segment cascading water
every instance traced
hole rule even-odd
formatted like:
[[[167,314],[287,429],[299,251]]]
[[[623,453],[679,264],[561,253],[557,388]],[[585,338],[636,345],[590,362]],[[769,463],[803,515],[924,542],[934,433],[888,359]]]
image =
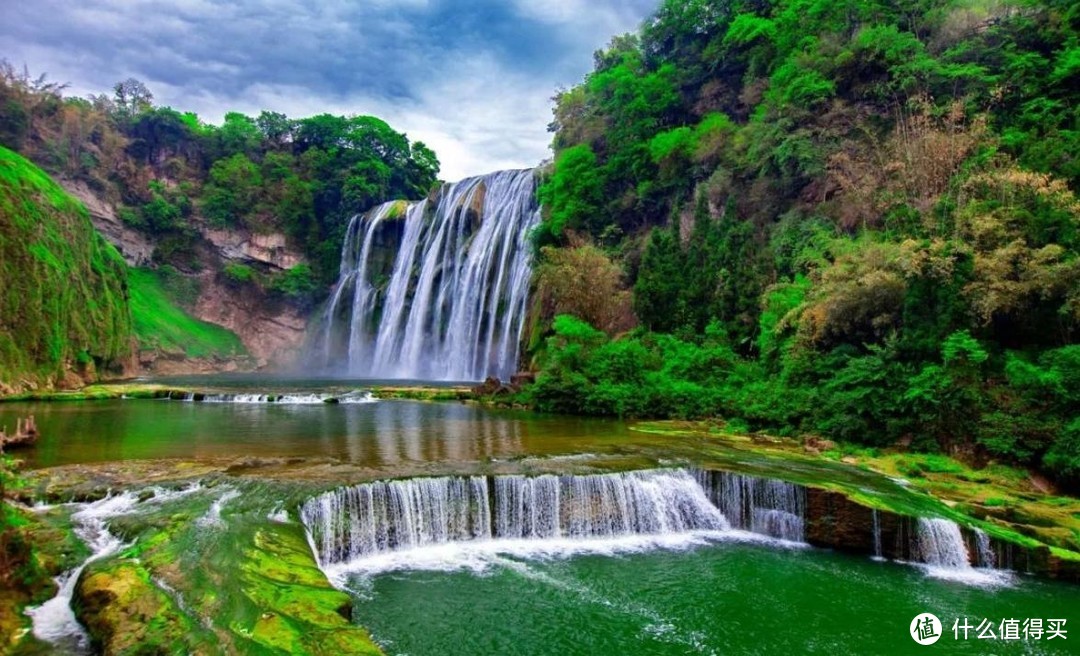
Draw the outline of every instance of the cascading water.
[[[108,523],[110,519],[134,512],[140,502],[138,494],[132,490],[89,503],[77,504],[78,510],[71,515],[74,533],[90,548],[91,555],[74,569],[60,575],[56,580],[58,591],[54,597],[43,604],[26,610],[26,614],[31,617],[33,634],[39,639],[50,643],[67,653],[78,654],[90,652],[89,637],[76,619],[70,605],[79,576],[88,564],[116,553],[125,547],[125,543],[109,531]],[[180,490],[167,490],[159,488],[151,488],[152,496],[143,503],[155,505],[189,495],[203,489],[198,482]]]
[[[983,531],[978,529],[974,529],[975,542],[976,546],[977,563],[980,568],[994,568],[997,564],[996,554],[992,547],[989,536]]]
[[[365,377],[449,380],[479,380],[491,375],[507,380],[516,369],[531,272],[529,233],[539,222],[539,209],[535,197],[535,176],[532,170],[499,172],[443,186],[436,199],[412,203],[390,202],[352,220],[344,242],[339,279],[326,310],[320,347],[326,367]]]
[[[299,514],[317,560],[335,585],[345,585],[351,574],[415,568],[484,568],[504,554],[527,558],[549,554],[610,553],[659,546],[675,547],[717,540],[775,538],[787,545],[806,543],[807,490],[803,486],[782,481],[719,471],[661,469],[596,475],[486,476],[427,478],[374,482],[327,492],[304,503]],[[994,570],[995,556],[989,537],[976,530],[971,534],[979,568],[972,566],[967,542],[958,524],[943,518],[920,518],[913,522],[908,552],[931,576],[980,585],[1002,585],[1012,580],[1008,571]],[[882,529],[877,511],[872,511],[874,559],[883,559]]]
[[[955,522],[940,518],[919,518],[916,527],[916,552],[922,562],[933,567],[957,570],[971,569],[968,551],[959,527]]]
[[[168,399],[194,403],[251,405],[268,404],[285,405],[362,404],[374,403],[379,400],[370,392],[360,390],[342,394],[314,393],[286,393],[272,394],[244,393],[232,394],[226,393],[218,394],[194,392],[173,392]]]
[[[699,481],[712,501],[734,527],[790,541],[801,542],[805,539],[805,518],[806,497],[805,488],[785,481],[761,478],[732,473],[702,471],[697,473]]]
[[[439,478],[378,482],[332,491],[306,502],[300,514],[321,565],[331,565],[386,552],[457,542],[493,540],[528,540],[614,538],[633,536],[656,536],[728,529],[730,525],[689,472],[681,470],[656,470],[613,474],[573,476]]]
[[[872,522],[873,542],[874,552],[873,559],[878,560],[884,560],[881,535],[881,529],[879,515],[877,509],[872,509]]]
[[[959,526],[953,521],[941,518],[919,518],[916,523],[912,553],[924,566],[931,576],[973,584],[993,586],[1010,584],[1013,579],[1010,571],[995,569],[996,559],[992,558],[989,537],[980,531],[975,531],[976,556],[978,568],[972,566],[969,549]]]

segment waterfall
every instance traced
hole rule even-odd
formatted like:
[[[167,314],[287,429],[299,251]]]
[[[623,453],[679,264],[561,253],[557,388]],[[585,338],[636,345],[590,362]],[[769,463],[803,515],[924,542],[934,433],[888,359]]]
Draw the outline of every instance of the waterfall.
[[[983,531],[979,529],[973,529],[975,538],[977,561],[978,567],[985,568],[995,568],[997,564],[996,554],[993,549],[988,535]]]
[[[801,542],[805,540],[805,518],[806,497],[804,487],[784,481],[761,478],[732,473],[703,471],[698,473],[699,481],[712,501],[734,527],[790,541]]]
[[[369,483],[329,492],[304,503],[300,514],[321,565],[345,563],[357,558],[418,547],[481,540],[526,540],[614,538],[633,536],[656,536],[728,529],[729,525],[720,510],[711,503],[693,475],[683,470],[655,470],[614,474],[546,476],[514,476],[416,479]]]
[[[940,518],[919,518],[916,527],[916,552],[922,562],[931,566],[959,570],[971,569],[968,551],[959,527],[955,522]]]
[[[533,170],[495,172],[444,186],[434,199],[413,203],[391,202],[352,219],[347,231],[338,280],[324,315],[323,335],[318,347],[326,365],[352,375],[369,377],[450,380],[480,380],[490,375],[508,379],[516,369],[531,275],[529,232],[539,223],[539,208],[535,199],[535,178]]]
[[[880,523],[879,516],[877,509],[872,509],[872,522],[874,555],[872,556],[876,560],[884,560],[883,554]]]

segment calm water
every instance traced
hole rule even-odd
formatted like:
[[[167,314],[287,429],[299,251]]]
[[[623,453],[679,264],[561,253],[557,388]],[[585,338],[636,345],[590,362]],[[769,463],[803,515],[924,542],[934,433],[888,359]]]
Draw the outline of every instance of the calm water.
[[[586,446],[598,449],[617,446],[628,431],[621,423],[611,421],[538,415],[519,411],[493,411],[465,404],[383,401],[367,404],[280,405],[276,404],[199,403],[165,400],[119,400],[111,401],[0,404],[0,425],[14,426],[16,417],[35,415],[42,438],[36,448],[22,453],[31,467],[138,459],[302,456],[331,457],[392,472],[394,467],[424,463],[457,463],[516,458],[529,454],[572,453]]]

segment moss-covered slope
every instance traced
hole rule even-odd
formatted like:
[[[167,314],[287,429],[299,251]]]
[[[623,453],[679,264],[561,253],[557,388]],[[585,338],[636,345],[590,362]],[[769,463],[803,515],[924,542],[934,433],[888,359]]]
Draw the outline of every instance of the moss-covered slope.
[[[116,366],[131,352],[132,323],[127,301],[126,265],[117,251],[95,232],[84,207],[64,192],[50,177],[23,157],[0,146],[0,387],[25,387],[32,383],[57,383],[73,371],[85,377],[95,371]]]
[[[230,358],[244,356],[246,352],[240,339],[236,334],[221,326],[196,319],[175,304],[163,287],[157,274],[153,270],[133,268],[129,270],[131,308],[135,331],[141,350],[158,350],[191,358]]]

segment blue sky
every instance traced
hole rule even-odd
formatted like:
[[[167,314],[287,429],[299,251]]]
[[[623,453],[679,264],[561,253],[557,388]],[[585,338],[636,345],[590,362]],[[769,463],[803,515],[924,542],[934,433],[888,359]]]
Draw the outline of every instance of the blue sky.
[[[128,77],[140,78],[153,91],[156,103],[199,113],[206,120],[218,123],[227,110],[254,114],[265,108],[297,117],[319,113],[374,114],[436,150],[443,165],[441,177],[450,180],[498,169],[532,166],[548,156],[551,97],[559,87],[575,85],[591,67],[592,53],[617,34],[634,30],[660,0],[335,0],[172,0],[5,0],[0,30],[0,58],[54,81],[71,83],[67,94],[109,93],[113,83]]]

